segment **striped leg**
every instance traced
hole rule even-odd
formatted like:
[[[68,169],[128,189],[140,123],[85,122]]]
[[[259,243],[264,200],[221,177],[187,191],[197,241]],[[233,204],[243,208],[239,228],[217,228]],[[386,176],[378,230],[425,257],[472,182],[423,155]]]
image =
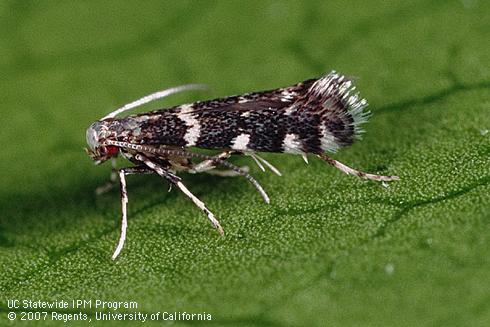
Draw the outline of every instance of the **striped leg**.
[[[146,157],[140,154],[136,154],[135,159],[143,163],[152,170],[158,174],[169,182],[177,187],[188,197],[193,201],[193,203],[205,213],[212,224],[218,231],[222,235],[224,235],[224,231],[219,222],[215,217],[213,213],[207,208],[203,202],[190,192],[182,182],[180,178],[163,167],[158,164],[153,162]]]
[[[152,154],[162,156],[165,158],[169,156],[175,156],[185,158],[197,158],[201,159],[206,160],[216,161],[217,165],[219,165],[233,170],[246,178],[259,192],[262,197],[266,203],[270,203],[270,199],[265,191],[257,181],[248,173],[244,171],[240,168],[224,160],[217,160],[210,156],[198,153],[188,152],[181,149],[174,149],[158,148],[153,146],[145,145],[133,144],[125,142],[107,140],[105,143],[109,145],[114,145],[118,147]]]
[[[106,183],[103,185],[101,185],[95,189],[95,194],[97,195],[101,195],[106,193],[112,190],[117,182],[118,172],[116,168],[116,161],[114,158],[111,160],[112,170],[110,176],[110,180]]]
[[[150,174],[154,172],[146,167],[130,167],[126,168],[119,169],[117,173],[119,176],[120,181],[120,185],[122,213],[121,232],[119,241],[117,246],[112,256],[112,259],[115,260],[120,253],[123,248],[125,241],[126,237],[127,223],[127,204],[128,200],[125,175],[134,174]]]
[[[331,158],[325,154],[318,155],[320,158],[341,171],[349,175],[354,175],[364,179],[385,182],[398,180],[401,179],[397,176],[385,176],[366,173],[349,167],[336,160]]]
[[[207,159],[193,166],[192,170],[188,172],[195,173],[199,173],[208,171],[214,169],[216,166],[216,160]],[[225,160],[229,158],[233,153],[233,151],[225,151],[213,157],[214,158],[221,160]]]
[[[232,151],[225,151],[213,157],[216,160],[208,159],[201,162],[193,166],[188,172],[193,174],[198,173],[205,172],[211,175],[223,177],[231,177],[242,176],[242,174],[230,169],[231,170],[215,170],[216,166],[217,160],[226,160],[233,154],[238,152]],[[249,170],[247,166],[244,166],[239,168],[244,172],[248,172]]]
[[[215,176],[224,177],[233,177],[242,176],[242,174],[234,170],[228,169],[230,170],[221,170],[214,169],[206,171],[207,174]],[[248,173],[249,171],[249,167],[247,166],[241,166],[240,168],[242,172]]]
[[[203,168],[199,168],[199,171],[195,169],[188,172],[194,173],[201,171],[205,171],[209,174],[223,176],[221,177],[243,176],[249,180],[259,192],[262,197],[266,203],[270,203],[270,200],[267,194],[260,184],[248,173],[248,166],[238,167],[224,160],[232,154],[241,154],[241,152],[235,151],[226,151],[218,155],[205,160],[198,165],[202,165],[206,167],[211,167],[210,170],[203,170]],[[215,171],[211,170],[217,165],[221,165],[230,168],[229,170],[221,171]],[[220,159],[216,161],[214,158]],[[267,162],[269,166],[270,164]]]

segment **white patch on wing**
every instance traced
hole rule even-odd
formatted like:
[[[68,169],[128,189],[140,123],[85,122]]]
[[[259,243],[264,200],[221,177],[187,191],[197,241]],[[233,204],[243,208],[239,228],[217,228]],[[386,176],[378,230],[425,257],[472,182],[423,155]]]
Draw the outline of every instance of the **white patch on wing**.
[[[283,151],[286,153],[298,154],[302,154],[304,153],[302,150],[302,145],[300,141],[298,136],[295,134],[286,134],[286,135],[283,141]]]
[[[339,147],[339,146],[333,135],[328,130],[324,124],[322,124],[321,127],[321,146],[322,150],[327,151],[336,152]]]
[[[193,111],[193,105],[191,104],[185,104],[180,106],[180,110],[178,114],[187,114]]]
[[[296,111],[296,107],[293,105],[288,107],[287,107],[284,112],[286,116],[287,115],[290,115],[294,112]]]
[[[200,135],[200,123],[192,113],[193,109],[192,105],[183,105],[180,112],[177,114],[179,119],[180,119],[185,123],[188,128],[184,137],[185,142],[186,140],[186,147],[190,147],[195,145]]]
[[[239,116],[244,117],[249,117],[250,115],[250,111],[246,111],[244,112]]]
[[[285,90],[281,92],[281,99],[279,99],[283,102],[289,102],[293,100],[296,95],[296,93]]]
[[[231,148],[235,150],[239,150],[243,151],[248,149],[247,146],[250,140],[250,135],[248,134],[240,134],[231,141]]]
[[[148,120],[149,118],[150,120],[150,116],[148,115],[142,115],[140,116],[139,116],[132,118],[138,122],[144,122]]]

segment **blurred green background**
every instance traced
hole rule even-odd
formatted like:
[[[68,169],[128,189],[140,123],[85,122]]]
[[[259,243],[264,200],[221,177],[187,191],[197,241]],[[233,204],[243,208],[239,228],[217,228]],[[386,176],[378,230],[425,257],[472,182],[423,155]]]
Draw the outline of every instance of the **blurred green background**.
[[[212,314],[213,322],[178,323],[223,326],[378,326],[382,325],[431,326],[488,326],[490,322],[490,148],[490,2],[474,0],[452,1],[99,1],[81,1],[1,1],[0,6],[0,89],[2,157],[0,164],[0,325],[8,324],[6,299],[90,299],[138,301],[142,312],[170,311],[205,312]],[[221,239],[198,210],[178,192],[167,193],[167,184],[155,176],[128,177],[129,203],[129,234],[125,249],[117,262],[109,260],[119,235],[120,207],[118,190],[96,198],[93,190],[108,179],[110,165],[94,167],[84,152],[86,127],[113,109],[155,90],[187,83],[208,83],[213,93],[179,95],[142,109],[146,110],[200,99],[279,87],[324,74],[332,69],[358,78],[358,88],[369,101],[373,114],[362,141],[334,156],[346,164],[371,172],[400,175],[402,180],[387,187],[349,177],[312,158],[309,167],[299,157],[270,154],[264,156],[283,171],[283,178],[251,168],[272,198],[271,206],[265,204],[244,180],[182,175],[187,184],[219,217],[228,235]],[[247,159],[233,161],[253,166]],[[92,316],[95,308],[81,310]]]

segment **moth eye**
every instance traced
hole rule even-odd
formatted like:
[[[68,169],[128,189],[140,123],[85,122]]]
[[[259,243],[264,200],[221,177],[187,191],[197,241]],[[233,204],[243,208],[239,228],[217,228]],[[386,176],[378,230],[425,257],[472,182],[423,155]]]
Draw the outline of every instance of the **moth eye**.
[[[117,147],[113,146],[100,146],[98,149],[98,151],[99,155],[104,156],[109,156],[111,157],[117,155],[119,150]]]
[[[106,149],[106,153],[107,155],[112,156],[117,155],[119,151],[118,147],[113,146],[109,146],[104,149]]]
[[[103,146],[99,147],[98,151],[100,155],[106,155],[107,153],[107,148]]]

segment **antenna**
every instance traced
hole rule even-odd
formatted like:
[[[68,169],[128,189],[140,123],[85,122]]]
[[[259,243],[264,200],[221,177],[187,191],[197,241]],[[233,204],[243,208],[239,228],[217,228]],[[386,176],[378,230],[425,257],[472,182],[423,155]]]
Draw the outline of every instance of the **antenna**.
[[[121,113],[132,109],[147,103],[166,97],[170,95],[186,91],[195,90],[209,90],[208,86],[201,84],[188,84],[170,88],[153,93],[127,104],[113,111],[107,115],[100,120],[104,120],[108,118],[113,118],[117,115]]]

